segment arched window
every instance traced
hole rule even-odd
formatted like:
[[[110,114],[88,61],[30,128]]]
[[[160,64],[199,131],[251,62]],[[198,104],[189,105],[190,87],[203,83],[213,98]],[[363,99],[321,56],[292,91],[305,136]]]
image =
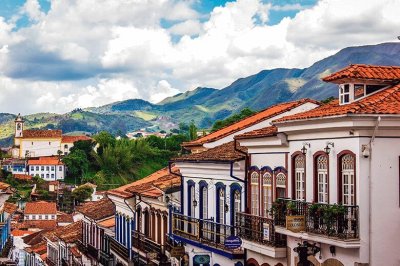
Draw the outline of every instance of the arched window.
[[[202,197],[202,214],[201,218],[203,219],[207,219],[208,217],[208,189],[205,185],[204,187],[203,185],[201,193]]]
[[[241,192],[238,190],[234,190],[234,210],[233,217],[236,217],[236,214],[241,211]]]
[[[317,201],[320,203],[328,203],[328,157],[325,155],[320,155],[316,157],[316,161],[317,183]]]
[[[276,194],[277,198],[285,198],[286,196],[286,175],[283,173],[281,172],[276,175]]]
[[[259,173],[257,172],[253,172],[251,175],[251,214],[259,216]]]
[[[264,173],[262,178],[263,206],[263,216],[266,217],[268,216],[268,212],[272,206],[272,176],[270,172],[265,172],[267,173]]]
[[[294,160],[294,164],[295,182],[295,199],[298,200],[305,200],[305,156],[303,155],[297,155]]]
[[[342,196],[341,200],[343,205],[355,205],[355,159],[354,155],[350,154],[346,154],[341,157],[340,158],[341,174]]]
[[[220,187],[218,194],[219,199],[219,204],[218,223],[223,224],[225,224],[225,190],[221,188]]]

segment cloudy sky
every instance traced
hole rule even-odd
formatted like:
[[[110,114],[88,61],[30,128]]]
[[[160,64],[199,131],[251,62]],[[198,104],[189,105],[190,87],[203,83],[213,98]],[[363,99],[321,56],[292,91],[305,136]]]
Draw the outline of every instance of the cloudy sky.
[[[316,61],[332,54],[345,47],[394,41],[400,33],[400,0],[239,0],[233,1],[209,0],[0,0],[0,112],[22,113],[45,112],[66,112],[78,107],[97,106],[124,99],[141,98],[155,103],[168,96],[201,86],[223,88],[238,78],[257,73],[261,70],[279,67],[306,67]]]

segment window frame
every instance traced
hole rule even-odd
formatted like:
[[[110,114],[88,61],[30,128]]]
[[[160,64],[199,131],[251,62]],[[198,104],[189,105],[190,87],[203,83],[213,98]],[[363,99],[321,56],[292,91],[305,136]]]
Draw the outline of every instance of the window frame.
[[[344,205],[343,200],[343,179],[342,170],[343,172],[342,165],[342,161],[343,157],[347,155],[351,155],[352,156],[354,161],[353,162],[353,176],[354,180],[353,184],[354,188],[354,205],[357,205],[357,173],[356,175],[357,169],[357,159],[356,154],[349,150],[344,150],[337,154],[337,184],[338,196],[337,194],[338,199],[338,203],[340,203]],[[348,205],[351,206],[353,205]]]
[[[330,200],[330,173],[329,169],[330,161],[329,155],[327,154],[323,151],[319,151],[315,153],[314,152],[313,159],[314,179],[314,202],[319,203],[324,203],[329,204]],[[327,161],[326,178],[326,202],[320,202],[319,199],[319,177],[318,166],[317,161],[320,156],[325,156]]]
[[[260,173],[258,169],[253,169],[250,173],[250,183],[249,181],[250,188],[250,213],[253,215],[259,216],[260,212]],[[253,180],[255,176],[252,175],[257,174],[257,182],[253,182]]]
[[[272,206],[274,193],[273,188],[274,183],[273,172],[271,168],[269,167],[263,167],[261,170],[261,174],[260,178],[261,184],[261,208],[262,206],[261,215],[263,217],[268,217],[269,214],[269,210]],[[267,177],[268,174],[270,179],[270,184],[267,184],[267,182],[264,182]],[[268,192],[269,190],[270,196],[266,191]]]
[[[236,216],[235,218],[237,212],[242,212],[242,203],[243,199],[242,194],[242,187],[237,183],[232,183],[230,186],[230,199],[231,199],[230,203],[231,207],[230,210],[231,220],[230,218],[231,225],[234,225],[236,220]],[[239,209],[238,211],[235,209],[237,201],[236,197],[236,193],[239,193]]]

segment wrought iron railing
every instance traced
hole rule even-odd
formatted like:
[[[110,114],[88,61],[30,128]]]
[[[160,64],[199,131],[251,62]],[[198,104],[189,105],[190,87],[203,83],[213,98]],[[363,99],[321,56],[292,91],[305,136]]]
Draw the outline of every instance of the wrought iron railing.
[[[286,236],[276,233],[275,232],[274,220],[272,218],[264,217],[243,213],[236,213],[236,223],[235,225],[237,234],[240,238],[270,246],[275,247],[286,247]]]
[[[93,258],[98,259],[99,254],[99,250],[95,247],[90,244],[87,244],[87,254]]]
[[[213,247],[224,250],[234,253],[242,254],[243,252],[242,248],[234,249],[229,249],[225,247],[224,243],[226,238],[236,234],[234,227],[229,225],[221,224],[208,220],[194,218],[180,214],[174,213],[173,216],[173,234],[181,237],[199,242],[207,245]]]
[[[348,206],[333,204],[312,203],[301,201],[286,199],[278,199],[274,204],[272,210],[273,216],[275,221],[275,225],[283,226],[286,227],[286,215],[301,215],[305,217],[305,230],[309,232],[341,239],[359,239],[359,206]]]
[[[149,239],[143,234],[139,232],[136,231],[132,231],[132,244],[134,248],[136,248],[141,251],[147,253],[156,253],[157,255],[157,259],[159,259],[163,253],[163,249],[162,249],[161,245]]]
[[[111,236],[110,239],[110,250],[111,250],[117,254],[119,256],[126,261],[129,261],[129,257],[130,253],[128,252],[130,252],[128,248],[124,246],[113,238]]]

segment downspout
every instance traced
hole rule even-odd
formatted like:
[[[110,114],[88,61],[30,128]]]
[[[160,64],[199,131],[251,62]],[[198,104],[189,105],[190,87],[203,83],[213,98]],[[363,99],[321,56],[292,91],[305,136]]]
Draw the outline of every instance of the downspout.
[[[181,204],[180,213],[181,214],[183,215],[184,205],[183,186],[183,176],[180,174],[176,173],[172,171],[172,166],[173,162],[170,161],[168,164],[169,172],[170,174],[175,175],[179,177],[180,177],[180,206]]]
[[[371,228],[372,218],[372,207],[371,205],[372,201],[371,196],[372,198],[372,182],[371,178],[372,166],[372,145],[375,139],[379,126],[381,120],[381,116],[378,116],[374,130],[371,138],[368,145],[369,145],[370,154],[369,155],[369,167],[368,172],[369,170],[368,177],[368,186],[369,184],[368,191],[369,196],[368,198],[369,218],[369,237],[368,258],[368,263],[371,264],[371,259],[372,241],[371,236],[372,232]]]
[[[245,212],[247,212],[248,208],[248,199],[247,195],[248,191],[247,186],[247,182],[249,162],[249,158],[248,153],[246,153],[238,149],[237,148],[237,141],[238,140],[234,139],[234,150],[244,155],[245,157],[245,176],[243,181],[242,181],[244,184],[245,205]],[[244,264],[246,264],[247,260],[247,249],[244,249]],[[233,178],[232,174],[233,168],[233,164],[231,164],[231,175]]]

